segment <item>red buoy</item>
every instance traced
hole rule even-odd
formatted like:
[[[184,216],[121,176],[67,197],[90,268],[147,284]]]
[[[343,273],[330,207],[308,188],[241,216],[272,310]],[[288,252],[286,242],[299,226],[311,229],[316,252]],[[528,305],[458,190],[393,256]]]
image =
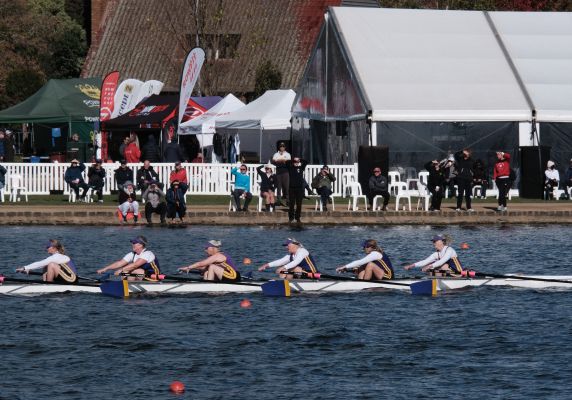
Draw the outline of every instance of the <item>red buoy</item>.
[[[250,265],[252,262],[250,258],[247,257],[243,259],[243,264],[246,265]]]
[[[460,246],[460,248],[463,250],[468,250],[470,248],[469,244],[464,242],[465,243],[461,243]]]
[[[179,394],[184,393],[185,389],[185,387],[183,383],[179,381],[173,381],[170,385],[170,391],[174,393]]]
[[[250,308],[252,304],[251,303],[248,299],[243,299],[240,303],[240,307],[243,308]]]

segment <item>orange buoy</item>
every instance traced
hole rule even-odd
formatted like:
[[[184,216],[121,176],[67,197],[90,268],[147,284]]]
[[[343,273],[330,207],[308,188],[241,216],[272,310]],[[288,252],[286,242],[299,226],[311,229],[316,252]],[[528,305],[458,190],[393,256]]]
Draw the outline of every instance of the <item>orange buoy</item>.
[[[250,308],[252,304],[248,299],[243,299],[240,303],[240,307],[243,308]]]
[[[170,391],[174,393],[179,394],[184,393],[185,389],[185,386],[182,382],[178,381],[173,381],[170,385]]]
[[[243,259],[243,264],[245,265],[249,265],[253,262],[252,261],[251,259],[246,257],[246,258]]]
[[[470,248],[469,244],[464,242],[465,243],[461,243],[460,246],[461,249],[466,250]]]

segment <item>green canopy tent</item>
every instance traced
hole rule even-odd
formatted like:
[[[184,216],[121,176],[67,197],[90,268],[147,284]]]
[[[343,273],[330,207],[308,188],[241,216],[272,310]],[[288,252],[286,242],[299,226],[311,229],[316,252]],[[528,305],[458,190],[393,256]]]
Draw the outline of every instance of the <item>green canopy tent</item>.
[[[0,124],[19,123],[27,123],[33,126],[32,144],[39,155],[45,155],[65,152],[67,139],[73,133],[78,133],[80,137],[80,142],[86,145],[92,143],[94,133],[99,120],[99,110],[100,90],[102,82],[101,78],[50,80],[32,96],[20,103],[7,109],[0,111]]]

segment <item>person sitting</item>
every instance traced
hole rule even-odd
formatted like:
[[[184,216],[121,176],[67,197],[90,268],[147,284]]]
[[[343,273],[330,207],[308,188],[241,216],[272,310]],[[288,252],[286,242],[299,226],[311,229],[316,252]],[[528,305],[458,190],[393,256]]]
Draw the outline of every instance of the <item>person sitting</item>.
[[[194,263],[186,267],[179,268],[179,272],[188,272],[192,270],[196,270],[200,271],[205,281],[228,282],[239,282],[241,278],[240,274],[231,258],[225,253],[220,250],[223,242],[216,240],[210,240],[205,245],[204,249],[208,256],[208,257],[200,261]]]
[[[132,182],[133,176],[133,170],[127,166],[127,162],[125,160],[121,160],[120,167],[115,170],[114,174],[117,185],[118,190],[122,190],[126,182]]]
[[[4,166],[0,165],[0,190],[2,190],[5,186],[5,176],[7,172],[6,168]]]
[[[257,172],[261,179],[260,186],[260,195],[265,198],[266,211],[274,211],[275,207],[275,199],[274,192],[275,190],[276,176],[273,172],[272,165],[269,164],[265,166],[263,165],[257,167]]]
[[[349,271],[353,271],[359,280],[382,280],[393,279],[394,275],[394,272],[392,264],[389,258],[378,245],[377,241],[371,239],[362,242],[362,247],[366,254],[366,257],[360,259],[347,264],[336,269],[338,273]]]
[[[88,184],[92,191],[95,191],[98,197],[98,202],[103,202],[103,189],[106,175],[106,171],[102,166],[102,161],[98,159],[88,170]]]
[[[370,207],[373,210],[374,197],[379,195],[383,197],[384,201],[381,211],[386,211],[390,199],[390,195],[388,189],[388,181],[386,177],[381,174],[381,167],[374,167],[373,174],[369,179],[368,183],[369,191],[367,196]]]
[[[327,205],[332,202],[331,197],[332,193],[332,183],[336,181],[335,177],[330,171],[328,166],[324,165],[320,171],[312,180],[312,188],[316,189],[321,198],[322,207],[323,211],[328,211]]]
[[[250,191],[250,178],[247,172],[247,166],[243,164],[240,167],[240,171],[235,167],[231,168],[231,173],[235,178],[235,187],[232,193],[235,203],[236,207],[236,211],[243,211],[247,212],[249,204],[252,199],[252,195]],[[245,199],[243,207],[241,207],[241,198]]]
[[[473,165],[472,171],[473,173],[473,186],[480,186],[480,198],[482,199],[486,198],[486,194],[488,183],[487,173],[485,168],[484,163],[481,159],[477,159]]]
[[[565,172],[564,182],[563,183],[565,189],[569,195],[570,189],[572,186],[572,160],[571,158],[570,163]]]
[[[185,194],[188,189],[188,180],[186,171],[183,167],[180,161],[176,161],[175,164],[175,168],[170,174],[169,181],[171,185],[174,181],[178,181],[181,191],[182,189]]]
[[[78,279],[77,274],[77,270],[71,258],[65,254],[65,250],[63,244],[54,239],[50,239],[46,244],[46,250],[50,256],[41,261],[35,262],[20,268],[16,269],[16,272],[29,274],[30,271],[38,269],[44,270],[42,278],[44,282],[60,282],[70,284],[77,283]]]
[[[424,260],[411,264],[405,266],[404,268],[407,270],[417,267],[422,267],[422,271],[436,275],[444,275],[459,276],[463,273],[463,268],[455,250],[451,246],[450,248],[451,241],[450,237],[443,235],[437,235],[432,238],[433,245],[436,251]]]
[[[191,162],[192,163],[204,163],[204,157],[202,152],[198,152],[196,156]]]
[[[134,185],[129,181],[123,185],[123,189],[119,191],[119,196],[118,198],[119,204],[118,208],[123,218],[123,222],[126,223],[127,221],[127,213],[132,212],[134,216],[134,223],[137,223],[138,221],[139,204],[137,200]]]
[[[81,165],[77,159],[73,159],[71,162],[71,166],[66,170],[64,178],[74,192],[76,196],[80,201],[84,201],[84,200],[89,189],[89,185],[84,181],[83,176],[83,171],[85,170],[85,166],[82,162]],[[80,187],[82,189],[82,193],[80,197],[79,191]]]
[[[141,153],[136,141],[135,138],[133,140],[132,138],[125,148],[124,152],[125,158],[128,163],[137,163],[140,161]]]
[[[281,258],[265,264],[260,267],[258,271],[263,271],[268,268],[278,267],[275,272],[282,278],[290,279],[296,274],[313,273],[317,273],[319,272],[313,259],[308,250],[304,248],[301,242],[293,238],[288,238],[283,244],[283,246],[287,246],[288,254]]]
[[[130,240],[133,249],[121,259],[114,262],[98,270],[97,273],[102,274],[107,271],[114,270],[114,275],[118,276],[124,274],[128,281],[139,281],[143,280],[150,281],[157,281],[160,273],[160,269],[158,260],[154,253],[147,249],[148,239],[144,236],[138,236]]]
[[[181,189],[179,181],[176,180],[172,182],[170,187],[167,191],[166,197],[167,205],[167,217],[171,218],[171,222],[174,222],[175,217],[178,215],[181,223],[182,221],[183,223],[186,212],[185,194],[183,190]]]
[[[427,188],[431,194],[431,203],[429,211],[440,211],[442,200],[444,196],[446,183],[445,180],[445,172],[443,166],[448,161],[444,161],[440,162],[436,159],[425,164],[425,168],[429,173],[427,185]]]
[[[142,197],[145,201],[145,216],[148,224],[152,224],[152,214],[154,213],[159,214],[161,224],[165,224],[165,220],[167,209],[165,201],[165,195],[162,191],[158,186],[157,182],[153,181],[150,181],[147,188],[145,190],[142,195]]]
[[[544,191],[545,189],[544,199],[547,200],[554,199],[554,189],[558,189],[560,180],[559,171],[555,167],[555,163],[550,160],[547,163],[547,168],[545,171],[545,180]]]
[[[150,164],[150,160],[145,160],[143,166],[137,170],[137,188],[142,191],[142,192],[146,190],[150,182],[155,182],[159,188],[163,189],[163,184],[159,182],[159,176],[157,172],[153,168]]]

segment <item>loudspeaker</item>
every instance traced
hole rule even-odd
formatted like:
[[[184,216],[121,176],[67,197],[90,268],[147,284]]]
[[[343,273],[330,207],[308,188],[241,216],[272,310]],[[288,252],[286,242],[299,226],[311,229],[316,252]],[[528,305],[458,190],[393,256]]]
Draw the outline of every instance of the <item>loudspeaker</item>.
[[[523,198],[543,199],[544,177],[544,172],[547,162],[550,158],[551,146],[531,147],[520,147],[520,165],[521,170],[520,191],[519,195]]]
[[[389,166],[389,146],[360,146],[358,152],[358,181],[361,185],[364,194],[369,194],[369,187],[368,183],[369,179],[373,174],[374,167],[380,167],[383,175],[387,177]]]

